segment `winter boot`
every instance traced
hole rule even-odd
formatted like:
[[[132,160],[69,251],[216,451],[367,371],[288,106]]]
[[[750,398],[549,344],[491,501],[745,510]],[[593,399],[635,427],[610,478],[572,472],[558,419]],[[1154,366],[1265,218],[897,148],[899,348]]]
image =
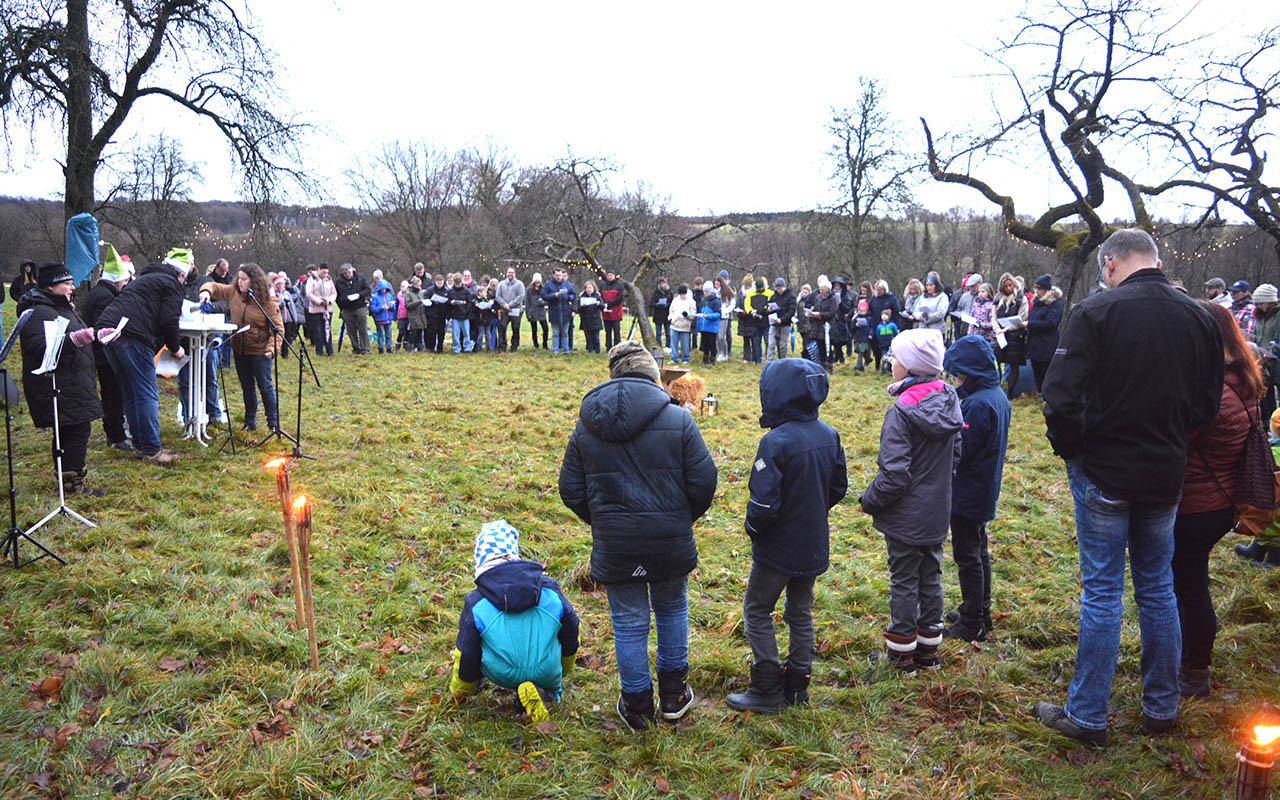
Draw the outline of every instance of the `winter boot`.
[[[1209,697],[1211,692],[1210,685],[1210,668],[1199,669],[1182,666],[1179,673],[1179,684],[1181,697]]]
[[[884,635],[886,642],[886,651],[873,653],[868,657],[873,665],[885,663],[894,668],[905,673],[915,673],[917,666],[914,654],[918,646],[917,635],[905,636],[891,633],[886,631]]]
[[[546,701],[540,689],[530,681],[524,681],[517,688],[517,693],[521,706],[534,723],[547,721],[550,717]]]
[[[65,471],[62,473],[64,494],[80,494],[97,497],[102,497],[106,495],[105,490],[87,486],[85,480],[87,474],[87,470],[82,470],[78,472]]]
[[[787,664],[783,670],[783,697],[786,705],[803,707],[808,705],[809,701],[808,687],[810,682],[810,671],[800,671]]]
[[[652,692],[651,688],[638,692],[631,693],[622,692],[618,699],[616,709],[619,715],[627,726],[633,731],[638,732],[646,729],[653,723],[655,716]]]
[[[782,669],[779,665],[771,663],[751,664],[750,673],[750,686],[746,692],[730,694],[725,701],[730,708],[739,711],[748,711],[764,714],[776,714],[784,708],[784,699]]]
[[[958,639],[969,642],[982,642],[987,638],[987,631],[981,623],[958,619],[943,630],[942,634],[944,638],[953,639]]]
[[[1262,565],[1268,567],[1280,567],[1280,546],[1268,547],[1264,548],[1265,552],[1264,557],[1258,562]]]
[[[1247,560],[1254,561],[1262,561],[1266,554],[1267,548],[1255,538],[1249,545],[1238,544],[1233,548],[1236,555]]]
[[[694,694],[687,683],[687,676],[688,670],[687,665],[683,668],[678,670],[657,670],[660,701],[660,709],[662,717],[666,720],[677,720],[683,717],[692,705],[695,699]]]
[[[943,636],[941,631],[935,632],[931,634],[925,631],[917,631],[916,648],[913,655],[914,664],[917,669],[932,670],[937,670],[941,667],[938,652],[938,648]]]

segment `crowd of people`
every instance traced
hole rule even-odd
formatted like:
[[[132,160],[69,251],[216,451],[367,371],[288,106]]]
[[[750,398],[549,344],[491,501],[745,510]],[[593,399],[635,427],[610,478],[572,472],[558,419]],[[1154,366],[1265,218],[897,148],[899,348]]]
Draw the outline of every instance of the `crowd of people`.
[[[741,613],[752,656],[749,689],[726,697],[729,707],[771,714],[806,702],[813,658],[813,581],[829,567],[828,512],[849,490],[840,434],[818,418],[834,365],[856,356],[855,372],[870,366],[893,373],[874,477],[857,501],[884,537],[889,571],[889,624],[875,661],[902,672],[940,668],[943,638],[982,641],[992,631],[992,571],[985,526],[997,515],[1017,371],[1030,361],[1054,453],[1062,459],[1073,497],[1082,586],[1077,657],[1065,704],[1038,703],[1033,712],[1046,726],[1086,744],[1106,744],[1110,689],[1118,654],[1126,553],[1132,570],[1142,636],[1142,726],[1155,735],[1176,727],[1180,697],[1208,696],[1216,626],[1208,572],[1209,554],[1235,523],[1237,483],[1250,441],[1280,428],[1275,398],[1280,299],[1274,285],[1209,280],[1199,301],[1164,277],[1155,241],[1141,230],[1120,230],[1098,249],[1098,291],[1075,306],[1062,329],[1062,293],[1043,275],[1029,292],[1008,272],[995,284],[967,275],[954,298],[935,272],[907,285],[901,305],[884,281],[863,283],[855,296],[842,276],[803,286],[793,299],[785,281],[753,278],[733,290],[724,272],[694,289],[660,280],[649,304],[655,326],[673,361],[687,362],[694,332],[707,366],[732,357],[731,322],[736,319],[746,361],[767,361],[760,378],[762,438],[752,464],[744,526],[753,554]],[[244,394],[244,428],[254,429],[259,395],[271,429],[280,424],[269,365],[305,329],[317,354],[331,355],[331,307],[336,304],[356,355],[369,353],[368,318],[380,353],[442,350],[447,327],[455,352],[518,350],[522,316],[529,315],[534,346],[570,353],[575,319],[591,352],[608,351],[610,380],[586,394],[560,470],[560,498],[592,531],[591,578],[606,588],[620,680],[619,715],[633,730],[684,716],[695,700],[688,678],[687,577],[698,561],[692,526],[711,506],[718,472],[692,416],[664,390],[653,353],[620,331],[628,290],[613,272],[577,291],[562,268],[524,284],[510,268],[502,281],[461,273],[429,278],[420,264],[397,293],[378,270],[368,283],[347,263],[333,280],[324,264],[299,279],[221,260],[197,276],[191,251],[177,248],[139,272],[111,251],[81,317],[71,300],[74,278],[62,264],[25,264],[10,293],[33,318],[21,331],[24,391],[35,425],[50,428],[56,375],[64,482],[69,491],[102,494],[84,481],[91,421],[101,418],[110,444],[155,465],[173,463],[159,438],[155,353],[164,346],[179,360],[185,353],[179,323],[184,298],[227,314],[238,330],[229,343]],[[515,690],[529,714],[544,718],[578,647],[578,624],[570,603],[537,563],[519,559],[517,532],[504,523],[484,526],[475,549],[477,585],[462,614],[451,687],[460,697],[478,690],[480,677]],[[33,374],[45,351],[43,320],[67,319],[67,342],[52,374]],[[1267,565],[1280,565],[1280,526],[1273,524],[1239,555]],[[944,616],[941,548],[950,537],[962,603]],[[779,657],[771,614],[784,592],[791,651]],[[657,706],[649,666],[649,620],[657,624]],[[788,358],[794,324],[805,358]],[[511,619],[536,610],[538,624]],[[207,370],[228,348],[213,348]]]

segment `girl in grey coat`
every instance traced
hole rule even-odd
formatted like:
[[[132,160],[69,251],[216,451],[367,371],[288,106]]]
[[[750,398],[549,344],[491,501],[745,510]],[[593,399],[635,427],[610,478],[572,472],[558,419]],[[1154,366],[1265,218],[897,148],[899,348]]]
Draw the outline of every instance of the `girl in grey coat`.
[[[863,510],[873,516],[874,527],[885,535],[890,573],[890,625],[884,633],[887,651],[873,657],[884,657],[894,667],[912,673],[918,668],[936,669],[939,665],[937,652],[943,629],[943,593],[941,583],[942,546],[948,534],[953,472],[959,457],[963,417],[956,391],[942,380],[944,346],[942,334],[938,330],[916,328],[899,334],[892,340],[894,382],[888,389],[898,399],[884,416],[876,475],[859,500]]]

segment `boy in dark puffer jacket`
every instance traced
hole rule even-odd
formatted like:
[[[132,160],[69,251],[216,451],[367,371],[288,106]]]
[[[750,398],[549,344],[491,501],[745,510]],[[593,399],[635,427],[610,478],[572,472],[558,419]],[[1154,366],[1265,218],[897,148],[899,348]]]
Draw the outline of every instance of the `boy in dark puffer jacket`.
[[[474,555],[476,589],[467,595],[459,623],[450,690],[458,701],[478,692],[481,676],[498,686],[516,690],[521,706],[535,723],[548,719],[547,703],[560,701],[563,676],[572,669],[578,646],[579,620],[555,580],[543,575],[543,565],[519,558],[518,531],[504,520],[486,522],[477,536]]]
[[[753,560],[743,604],[744,629],[752,650],[750,689],[728,696],[725,703],[735,710],[776,713],[785,705],[805,705],[814,649],[812,607],[814,580],[829,567],[828,511],[847,493],[846,463],[838,432],[818,419],[818,408],[828,395],[828,379],[821,365],[804,359],[784,359],[766,364],[760,379],[761,426],[772,429],[761,439],[752,468],[745,529],[752,541]],[[784,588],[787,596],[783,617],[791,634],[785,667],[780,663],[772,613]]]

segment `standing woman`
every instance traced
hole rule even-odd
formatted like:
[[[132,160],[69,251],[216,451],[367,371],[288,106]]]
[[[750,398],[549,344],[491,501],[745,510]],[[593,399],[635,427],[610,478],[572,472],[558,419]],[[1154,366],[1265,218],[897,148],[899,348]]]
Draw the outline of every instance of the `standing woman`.
[[[430,285],[424,286],[423,295],[423,301],[426,306],[426,348],[428,352],[439,353],[443,352],[449,305],[447,297],[448,289],[444,274],[435,274]]]
[[[543,287],[543,278],[540,272],[535,272],[532,276],[526,295],[527,299],[526,311],[530,324],[533,348],[538,349],[538,333],[540,325],[542,336],[542,349],[548,349],[548,324],[547,320],[548,312],[546,301],[541,298],[541,291]]]
[[[904,318],[901,314],[897,298],[889,289],[887,281],[880,279],[874,285],[874,295],[869,305],[870,317],[878,323],[882,318],[883,311],[887,308],[891,311],[890,321],[898,324],[901,330]],[[885,350],[879,340],[873,339],[872,350],[878,373],[881,368],[882,360]]]
[[[600,353],[600,332],[603,328],[602,307],[603,300],[594,280],[587,280],[584,285],[583,291],[578,298],[578,314],[579,326],[586,336],[586,353]]]
[[[732,333],[731,328],[732,320],[731,311],[734,307],[737,295],[731,286],[727,271],[722,270],[717,280],[722,310],[717,337],[717,361],[728,361],[732,355]]]
[[[317,270],[317,275],[307,281],[306,288],[308,333],[317,356],[333,356],[331,328],[331,312],[337,297],[337,291],[334,282],[331,278],[327,264],[322,263]]]
[[[712,282],[708,281],[703,284],[703,295],[700,308],[697,317],[697,329],[700,336],[700,348],[703,354],[703,365],[714,365],[716,361],[716,343],[718,335],[722,307],[720,299],[716,293]]]
[[[87,446],[91,431],[91,422],[102,417],[102,408],[98,398],[93,354],[89,345],[94,339],[93,330],[78,315],[70,299],[75,286],[73,277],[63,264],[45,264],[38,271],[36,288],[24,292],[17,306],[18,315],[29,308],[34,312],[21,330],[22,374],[23,390],[33,422],[37,428],[52,428],[54,424],[53,405],[53,378],[57,379],[58,403],[58,435],[62,450],[62,478],[65,492],[104,496],[105,491],[85,486]],[[67,338],[64,342],[53,374],[32,375],[32,370],[38,369],[43,361],[45,348],[44,322],[57,320],[60,316],[68,321]]]
[[[16,302],[28,291],[37,287],[37,275],[35,262],[29,259],[22,259],[19,274],[10,284],[9,291],[11,298]]]
[[[918,279],[912,278],[906,286],[902,307],[901,322],[901,330],[908,330],[915,326],[915,314],[924,291],[922,283]]]
[[[1063,313],[1061,300],[1062,291],[1053,286],[1051,276],[1046,274],[1039,277],[1034,284],[1036,291],[1035,301],[1028,313],[1027,322],[1027,353],[1032,365],[1035,381],[1035,390],[1037,397],[1042,388],[1043,381],[1058,345],[1059,336],[1058,329]]]
[[[255,298],[270,298],[266,275],[256,263],[246,263],[239,266],[234,285],[225,285],[209,282],[200,287],[200,301],[218,300],[229,303],[229,320],[238,328],[249,326],[247,330],[231,339],[235,368],[241,384],[244,404],[243,431],[257,431],[258,392],[262,398],[268,429],[274,431],[279,429],[278,405],[271,372],[272,361],[280,347],[281,337],[274,332],[282,329],[282,321],[276,303],[259,301],[268,317],[248,295],[251,289]]]
[[[687,284],[681,284],[672,302],[669,316],[671,331],[674,338],[670,348],[673,363],[690,363],[691,351],[691,339],[694,326],[697,319],[697,307]]]
[[[1014,399],[1021,368],[1027,357],[1027,332],[1024,326],[1028,313],[1027,300],[1011,273],[1005,272],[1001,277],[998,285],[993,314],[996,321],[994,328],[995,334],[1004,334],[1006,345],[998,349],[997,358],[1000,363],[1008,365],[1008,375],[1007,396],[1010,400]],[[997,320],[1018,317],[1024,320],[1003,328]]]
[[[1225,376],[1218,415],[1208,426],[1190,433],[1182,493],[1174,528],[1173,581],[1182,635],[1182,646],[1179,682],[1182,696],[1207,697],[1210,693],[1211,656],[1218,624],[1210,595],[1208,560],[1214,547],[1233,526],[1236,468],[1242,456],[1250,428],[1262,425],[1258,401],[1263,393],[1263,378],[1230,311],[1215,302],[1199,300],[1220,328],[1224,344]]]
[[[424,352],[426,348],[426,331],[428,327],[428,305],[425,301],[421,278],[415,274],[409,283],[409,288],[404,292],[408,326],[408,340],[405,351],[412,352]]]

